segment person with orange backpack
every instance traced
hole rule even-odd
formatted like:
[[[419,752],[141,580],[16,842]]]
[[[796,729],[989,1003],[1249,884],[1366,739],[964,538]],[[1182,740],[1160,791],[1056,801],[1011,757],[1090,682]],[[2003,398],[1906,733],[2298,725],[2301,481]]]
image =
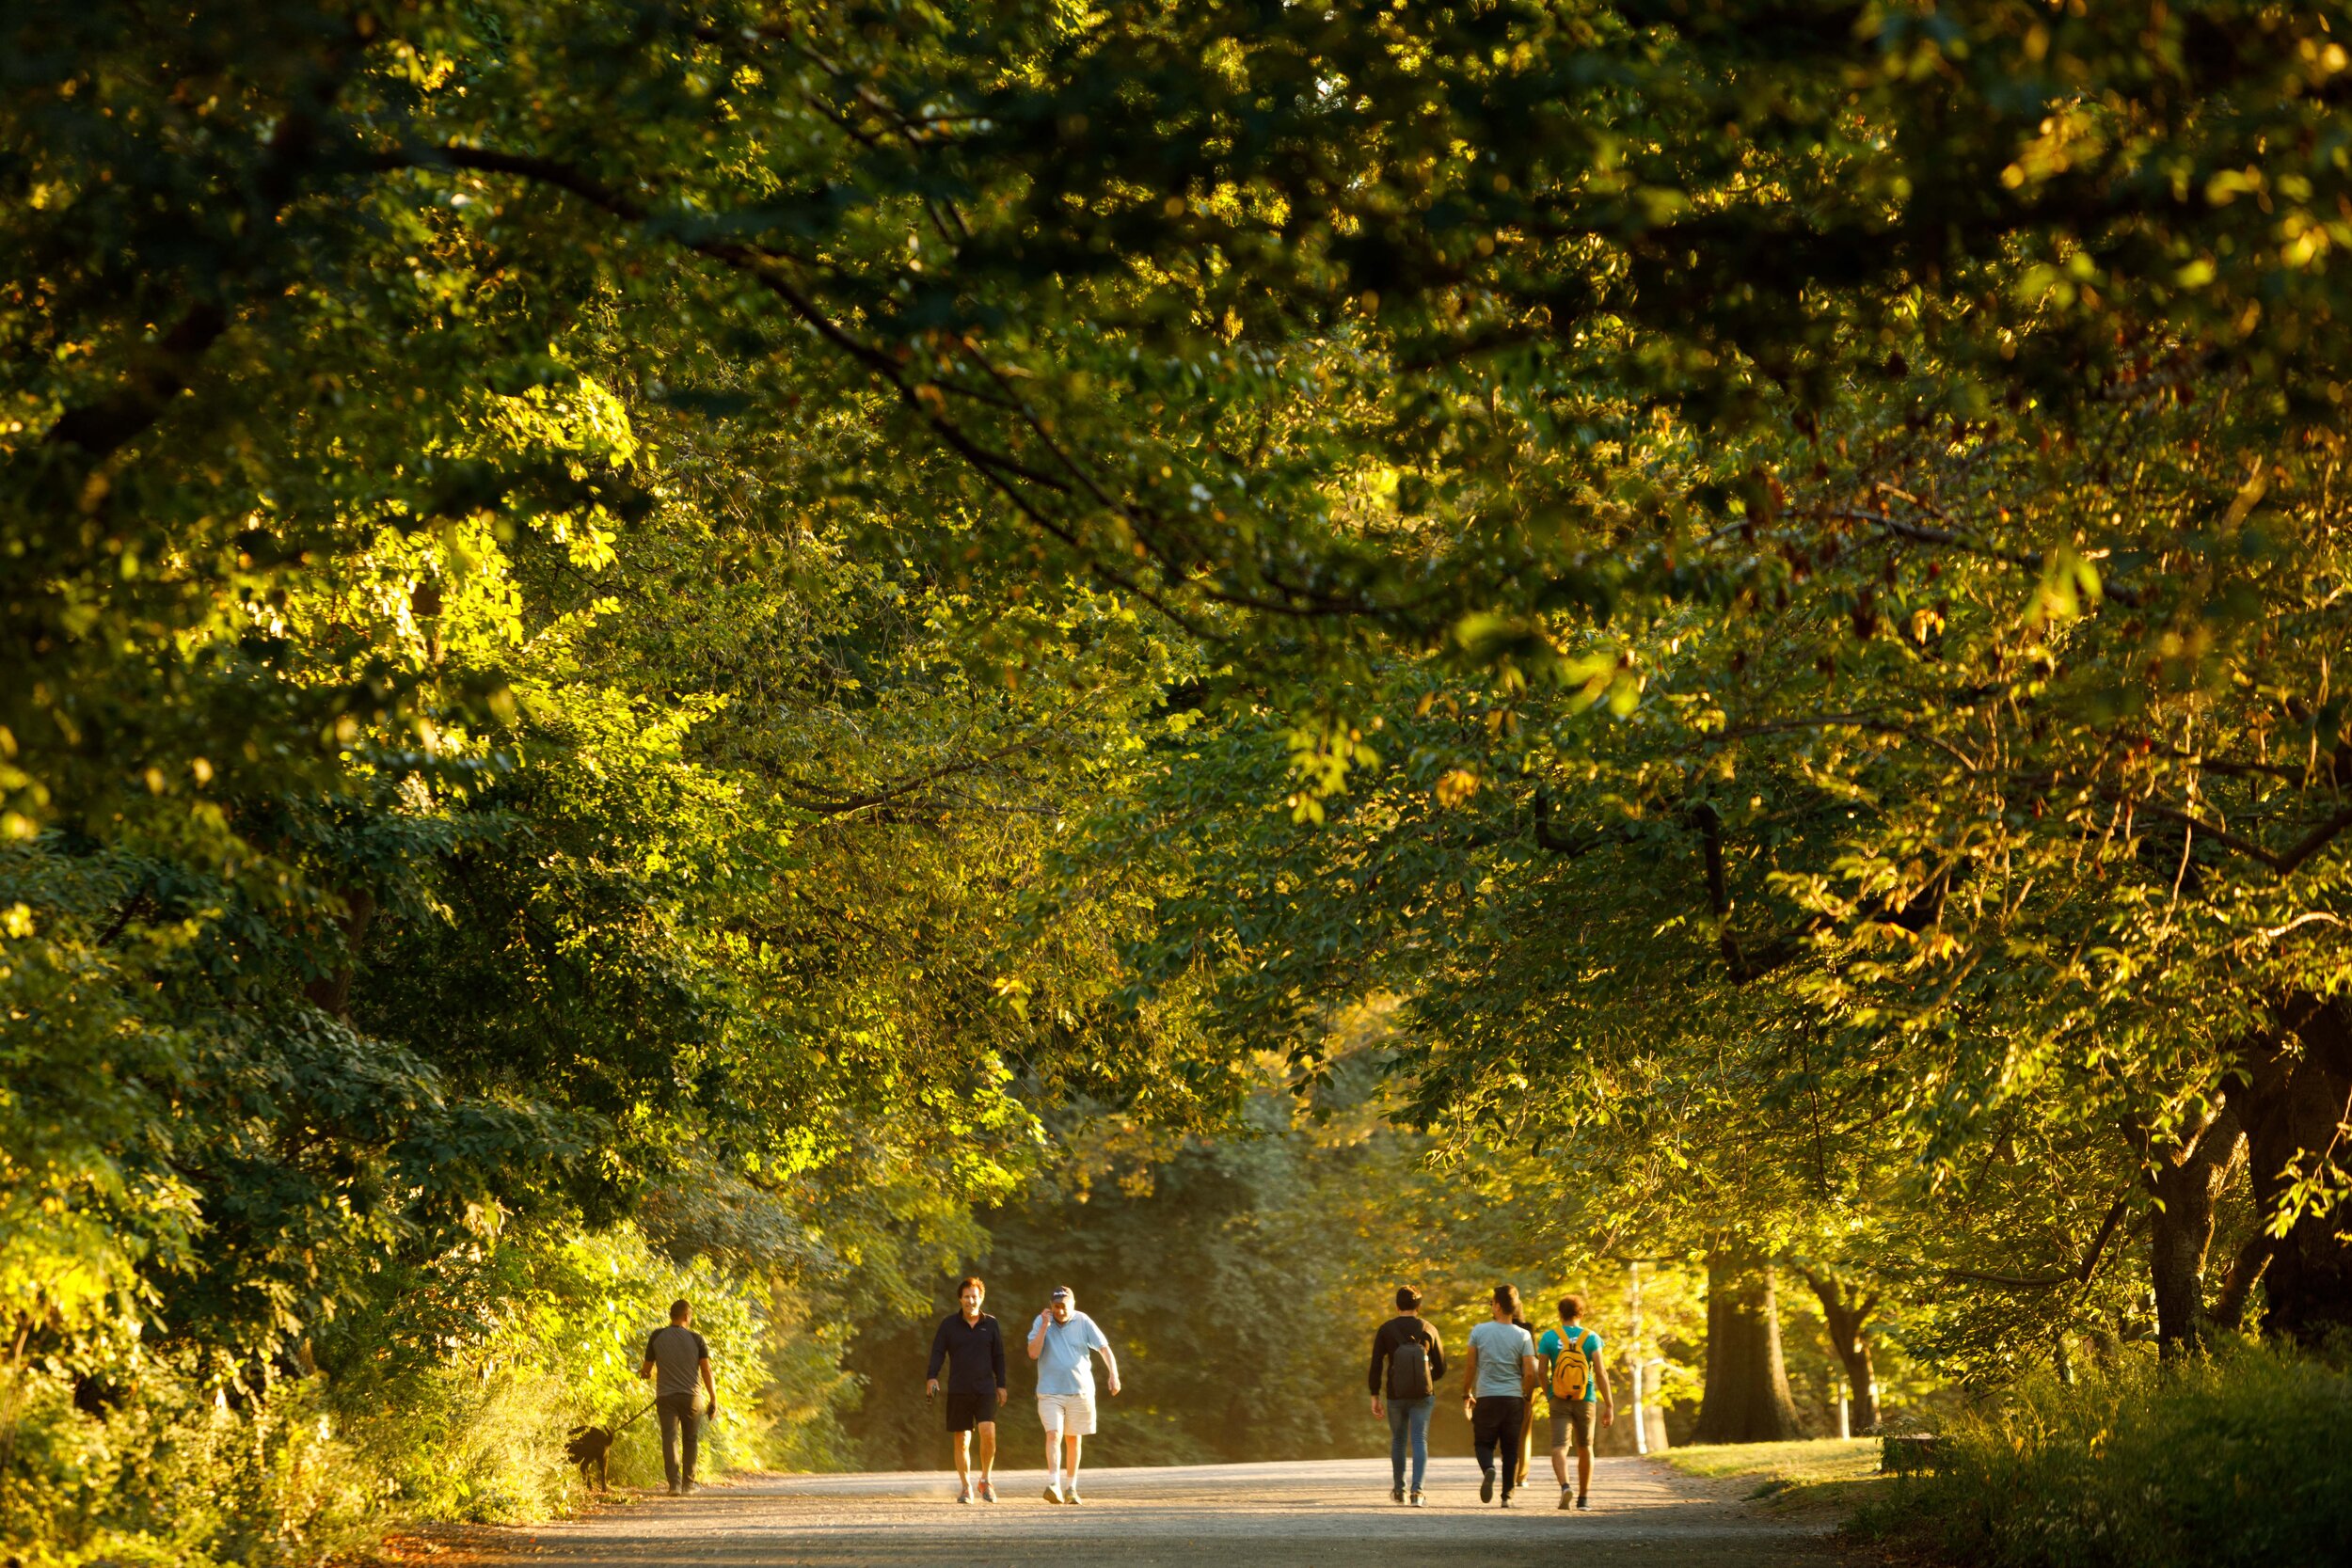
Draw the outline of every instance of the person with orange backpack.
[[[1559,1328],[1548,1328],[1536,1342],[1536,1352],[1545,1363],[1551,1428],[1550,1460],[1561,1487],[1560,1509],[1588,1510],[1596,1408],[1602,1427],[1613,1426],[1613,1402],[1604,1359],[1602,1337],[1581,1323],[1584,1301],[1571,1293],[1558,1300]],[[1578,1458],[1578,1481],[1572,1494],[1567,1479],[1566,1452],[1572,1436]]]
[[[1410,1286],[1399,1286],[1393,1297],[1399,1315],[1384,1323],[1375,1335],[1369,1380],[1374,1418],[1386,1417],[1391,1429],[1392,1501],[1407,1503],[1406,1463],[1408,1449],[1411,1463],[1409,1506],[1423,1507],[1423,1483],[1427,1463],[1427,1432],[1434,1408],[1436,1386],[1445,1372],[1445,1355],[1436,1328],[1418,1315],[1421,1293]]]

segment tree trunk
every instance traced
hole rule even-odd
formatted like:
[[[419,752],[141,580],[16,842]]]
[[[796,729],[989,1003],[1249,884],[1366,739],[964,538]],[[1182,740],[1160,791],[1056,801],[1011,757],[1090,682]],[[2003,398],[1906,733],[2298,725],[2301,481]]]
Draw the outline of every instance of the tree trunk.
[[[1777,1310],[1776,1288],[1772,1265],[1746,1254],[1720,1252],[1709,1259],[1707,1364],[1701,1412],[1692,1440],[1700,1444],[1786,1440],[1802,1434],[1787,1379]]]
[[[2215,1227],[2215,1211],[2243,1138],[2241,1117],[2235,1102],[2225,1100],[2182,1137],[2172,1150],[2158,1153],[2145,1180],[2155,1205],[2151,1215],[2150,1267],[2157,1316],[2159,1350],[2168,1358],[2204,1348],[2211,1332],[2204,1299],[2204,1274]]]
[[[2249,1081],[2231,1093],[2243,1107],[2257,1213],[2265,1227],[2291,1195],[2296,1180],[2330,1160],[2341,1165],[2352,1149],[2352,1132],[2344,1129],[2352,1113],[2352,1032],[2338,1003],[2303,996],[2286,1008],[2280,1034],[2247,1054]],[[2315,1345],[2335,1330],[2352,1328],[2352,1202],[2341,1197],[2310,1205],[2268,1249],[2265,1327],[2304,1345]]]
[[[344,939],[344,960],[337,970],[309,983],[305,988],[306,996],[323,1010],[348,1021],[350,996],[358,954],[377,907],[373,893],[364,890],[343,890],[346,912],[335,920]]]
[[[1820,1301],[1832,1347],[1845,1369],[1850,1387],[1851,1433],[1864,1436],[1875,1432],[1878,1422],[1874,1368],[1867,1322],[1877,1304],[1877,1297],[1850,1293],[1843,1281],[1829,1274],[1806,1269],[1804,1276]]]

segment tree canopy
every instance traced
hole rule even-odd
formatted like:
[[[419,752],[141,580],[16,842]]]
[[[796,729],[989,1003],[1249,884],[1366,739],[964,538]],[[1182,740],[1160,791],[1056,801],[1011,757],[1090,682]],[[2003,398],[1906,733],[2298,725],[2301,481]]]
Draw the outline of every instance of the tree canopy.
[[[1565,1247],[1710,1259],[1724,1302],[1777,1266],[1837,1314],[1899,1296],[1924,1348],[1977,1374],[2140,1331],[2182,1351],[2241,1324],[2315,1343],[2352,1319],[2344,942],[2352,852],[2339,532],[2352,72],[2331,8],[1833,3],[975,4],[180,2],[13,14],[0,50],[0,1274],[17,1349],[83,1393],[151,1356],[243,1400],[379,1340],[432,1363],[462,1279],[489,1301],[620,1227],[678,1268],[720,1258],[763,1313],[859,1279],[912,1311],[1018,1175],[1071,1157],[1082,1104],[1176,1137],[1234,1123],[1275,1048],[1312,1085],[1354,1008],[1393,1007],[1386,1106],[1433,1160],[1532,1148]],[[741,1205],[659,1226],[697,1187]]]

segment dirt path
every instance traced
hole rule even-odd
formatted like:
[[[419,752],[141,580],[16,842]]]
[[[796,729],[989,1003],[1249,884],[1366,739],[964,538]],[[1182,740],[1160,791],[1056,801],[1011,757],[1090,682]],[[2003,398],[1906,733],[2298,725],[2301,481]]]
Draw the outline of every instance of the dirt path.
[[[1205,1568],[1404,1568],[1472,1552],[1528,1566],[1607,1561],[1613,1568],[1792,1568],[1829,1561],[1822,1522],[1763,1518],[1710,1486],[1636,1458],[1599,1461],[1591,1513],[1562,1513],[1547,1469],[1511,1512],[1478,1503],[1475,1465],[1458,1459],[1432,1462],[1428,1507],[1415,1512],[1389,1502],[1386,1461],[1089,1470],[1079,1508],[1046,1504],[1038,1470],[1000,1476],[998,1505],[956,1505],[952,1475],[916,1474],[761,1478],[713,1488],[683,1499],[653,1496],[575,1523],[473,1536],[480,1561],[544,1568],[649,1568],[705,1563],[721,1568],[898,1568],[938,1563],[977,1568],[1201,1565]]]

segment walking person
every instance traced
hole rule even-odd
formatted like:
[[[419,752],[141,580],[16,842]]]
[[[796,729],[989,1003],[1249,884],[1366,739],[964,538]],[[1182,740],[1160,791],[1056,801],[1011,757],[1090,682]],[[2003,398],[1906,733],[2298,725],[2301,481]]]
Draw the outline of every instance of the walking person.
[[[1550,1457],[1555,1475],[1561,1485],[1560,1508],[1581,1510],[1588,1510],[1597,1401],[1600,1426],[1613,1426],[1613,1400],[1603,1357],[1602,1336],[1581,1323],[1585,1303],[1580,1295],[1562,1296],[1557,1305],[1560,1327],[1548,1329],[1537,1342],[1537,1352],[1545,1366],[1550,1421]],[[1577,1457],[1577,1480],[1572,1495],[1566,1470],[1566,1451],[1572,1437]]]
[[[692,1314],[690,1303],[682,1298],[671,1304],[669,1324],[650,1335],[639,1376],[654,1380],[664,1465],[670,1496],[679,1496],[693,1491],[699,1443],[699,1425],[693,1406],[697,1377],[708,1399],[705,1418],[715,1417],[716,1402],[712,1365],[706,1340],[691,1328]]]
[[[1517,1474],[1522,1485],[1533,1473],[1533,1440],[1537,1423],[1534,1395],[1531,1391],[1517,1460]],[[1517,1326],[1528,1332],[1532,1343],[1536,1337],[1522,1309],[1514,1312],[1511,1321]],[[1542,1372],[1539,1366],[1537,1383],[1541,1384]]]
[[[1074,1291],[1057,1286],[1033,1323],[1026,1346],[1029,1357],[1038,1363],[1038,1407],[1046,1440],[1047,1478],[1044,1494],[1047,1502],[1075,1504],[1082,1502],[1077,1487],[1082,1440],[1097,1431],[1091,1355],[1098,1354],[1104,1358],[1108,1393],[1117,1397],[1121,1386],[1116,1360],[1105,1336],[1092,1319],[1075,1309]]]
[[[958,1504],[972,1504],[976,1496],[971,1471],[970,1439],[977,1430],[979,1449],[978,1500],[993,1503],[997,1500],[992,1479],[996,1449],[996,1416],[1009,1397],[1006,1356],[998,1320],[980,1311],[985,1298],[985,1283],[975,1275],[958,1282],[959,1312],[943,1319],[935,1333],[927,1369],[927,1399],[940,1394],[943,1367],[946,1372],[946,1427],[952,1439],[959,1483]]]
[[[1475,1452],[1482,1472],[1481,1501],[1494,1500],[1499,1456],[1502,1507],[1512,1507],[1512,1495],[1518,1481],[1519,1447],[1532,1392],[1540,1374],[1540,1365],[1529,1332],[1513,1321],[1519,1308],[1518,1292],[1514,1285],[1504,1284],[1493,1288],[1490,1320],[1474,1327],[1469,1335],[1465,1408],[1472,1422]]]
[[[1381,1324],[1374,1338],[1369,1382],[1374,1418],[1385,1415],[1391,1431],[1392,1501],[1407,1503],[1406,1463],[1410,1456],[1409,1506],[1423,1507],[1423,1483],[1427,1464],[1427,1433],[1435,1402],[1435,1390],[1445,1372],[1445,1354],[1436,1328],[1419,1316],[1420,1292],[1409,1286],[1399,1286],[1393,1297],[1398,1315]]]

